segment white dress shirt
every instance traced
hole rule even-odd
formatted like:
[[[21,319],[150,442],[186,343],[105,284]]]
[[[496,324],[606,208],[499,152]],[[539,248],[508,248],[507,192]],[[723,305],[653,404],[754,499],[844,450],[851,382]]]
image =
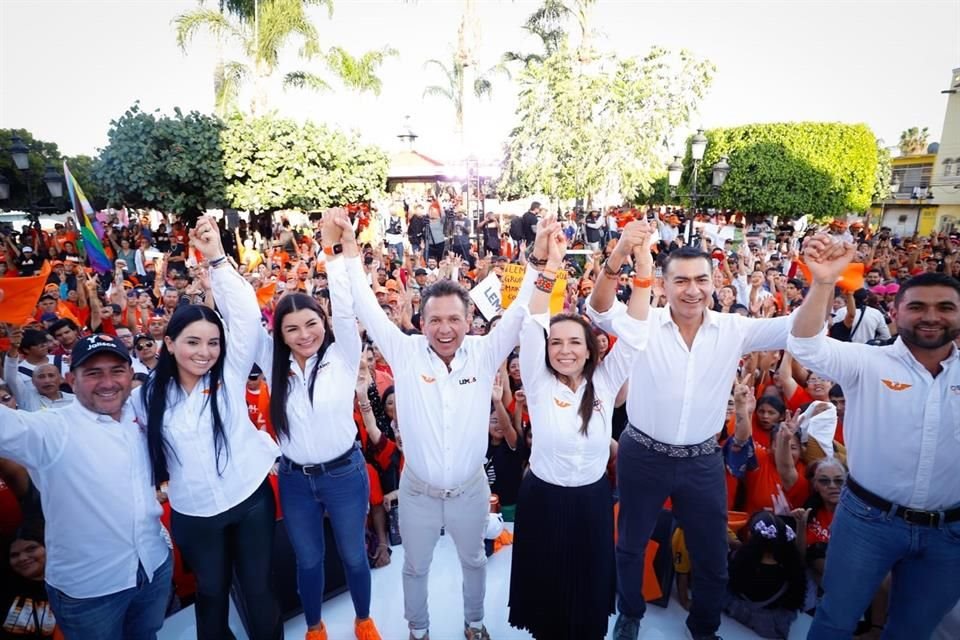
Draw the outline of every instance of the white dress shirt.
[[[166,560],[169,550],[162,536],[160,518],[162,511],[153,484],[144,428],[137,424],[129,401],[124,407],[120,421],[88,410],[77,401],[72,406],[33,413],[0,407],[0,455],[25,466],[40,493],[45,520],[46,582],[73,598],[90,598],[116,593],[136,586],[140,563],[149,577]]]
[[[872,307],[867,306],[856,310],[851,330],[856,327],[856,331],[852,334],[850,342],[865,344],[870,340],[877,338],[887,340],[892,338],[882,312]],[[847,314],[847,307],[842,307],[833,314],[833,323],[843,322]]]
[[[424,335],[406,335],[385,316],[367,282],[359,258],[345,258],[353,295],[356,314],[392,369],[395,381],[396,409],[403,439],[405,462],[417,477],[435,488],[453,490],[475,476],[483,465],[487,448],[493,382],[498,369],[515,346],[537,272],[528,267],[516,299],[497,325],[487,336],[466,336],[450,365],[450,370],[430,348]]]
[[[935,378],[914,357],[900,339],[890,346],[871,346],[828,339],[825,332],[810,338],[789,337],[788,349],[803,366],[840,384],[846,399],[844,434],[851,476],[866,489],[887,500],[910,508],[935,511],[960,505],[960,473],[956,470],[960,452],[960,357],[956,346],[942,364],[943,370]]]
[[[61,391],[61,398],[54,400],[40,394],[32,380],[24,383],[17,369],[19,364],[16,359],[7,355],[4,364],[4,378],[17,400],[18,408],[28,411],[37,411],[68,406],[72,404],[75,398],[73,394]]]
[[[648,347],[637,355],[630,378],[626,407],[630,423],[653,439],[667,444],[682,445],[698,444],[716,435],[725,419],[727,404],[741,355],[755,351],[778,350],[785,347],[792,320],[790,316],[767,319],[753,319],[734,314],[722,314],[706,309],[703,323],[695,336],[692,348],[688,348],[671,316],[669,307],[650,309]],[[604,329],[616,335],[616,328],[611,322],[616,316],[627,313],[625,305],[617,301],[611,309],[601,314],[587,304],[588,315]]]
[[[355,386],[361,359],[362,346],[353,308],[353,300],[343,258],[327,261],[327,267],[333,330],[335,340],[326,350],[315,380],[312,402],[309,393],[310,377],[317,359],[316,355],[310,357],[302,371],[291,354],[286,411],[290,436],[280,439],[280,449],[287,458],[302,465],[326,462],[342,455],[352,446],[359,434],[353,418]],[[268,382],[272,382],[272,359],[273,339],[261,330],[259,363]],[[271,393],[283,393],[283,390],[271,390]],[[280,336],[280,326],[273,329]]]
[[[526,318],[521,333],[520,367],[534,435],[529,468],[539,479],[554,485],[572,487],[592,484],[604,475],[609,458],[612,429],[612,418],[617,394],[630,373],[635,357],[647,342],[648,324],[624,315],[627,321],[618,325],[618,340],[594,372],[595,403],[586,434],[581,434],[582,419],[578,412],[587,381],[583,380],[575,393],[546,367],[546,337],[549,332],[550,314],[537,314]]]
[[[250,422],[245,397],[245,384],[255,361],[261,333],[260,310],[252,287],[231,267],[211,269],[211,281],[217,308],[223,315],[226,332],[226,353],[221,386],[218,392],[218,408],[224,426],[225,442],[221,451],[218,474],[213,437],[213,417],[209,401],[209,374],[205,375],[188,394],[172,380],[168,388],[164,435],[173,450],[166,455],[170,478],[167,492],[172,509],[184,515],[206,517],[222,513],[246,499],[262,484],[280,452],[268,433],[259,430]],[[148,423],[140,387],[134,390],[134,405],[142,424]]]

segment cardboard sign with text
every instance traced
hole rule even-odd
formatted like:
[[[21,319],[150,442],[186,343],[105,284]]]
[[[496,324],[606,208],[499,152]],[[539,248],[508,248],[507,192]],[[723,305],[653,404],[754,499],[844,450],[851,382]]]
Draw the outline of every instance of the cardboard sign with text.
[[[501,289],[500,302],[502,309],[507,309],[516,297],[523,279],[525,266],[516,264],[509,264],[504,267]],[[556,280],[550,299],[550,313],[554,315],[563,311],[563,305],[565,296],[567,280],[567,273],[563,270],[558,270]]]
[[[477,309],[484,317],[488,321],[501,312],[501,282],[495,273],[491,273],[474,287],[469,294]]]

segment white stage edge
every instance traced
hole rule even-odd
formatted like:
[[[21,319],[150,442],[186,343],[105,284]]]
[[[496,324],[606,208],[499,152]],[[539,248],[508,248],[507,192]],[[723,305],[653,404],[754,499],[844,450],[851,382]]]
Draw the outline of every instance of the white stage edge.
[[[449,536],[441,536],[435,553],[430,576],[431,640],[462,640],[463,616],[460,567],[452,540]],[[402,580],[403,548],[394,546],[391,565],[372,571],[372,594],[371,613],[384,640],[407,640],[408,632],[403,613]],[[493,640],[530,640],[530,634],[511,628],[507,622],[510,566],[513,546],[507,546],[488,559],[485,624]],[[649,605],[641,626],[640,640],[677,640],[684,637],[686,613],[674,599],[667,609]],[[345,592],[324,603],[323,616],[330,640],[353,640],[354,611],[349,593]],[[159,634],[160,640],[192,640],[196,639],[193,608],[189,607],[170,617]],[[759,638],[754,632],[725,617],[718,633],[726,640],[742,640]],[[285,622],[285,636],[286,640],[298,640],[304,637],[306,629],[305,619],[300,615]],[[805,639],[811,620],[809,616],[801,614],[791,629],[790,640]],[[239,640],[247,640],[240,621],[231,608],[231,627]],[[611,617],[607,639],[612,637],[615,617]]]

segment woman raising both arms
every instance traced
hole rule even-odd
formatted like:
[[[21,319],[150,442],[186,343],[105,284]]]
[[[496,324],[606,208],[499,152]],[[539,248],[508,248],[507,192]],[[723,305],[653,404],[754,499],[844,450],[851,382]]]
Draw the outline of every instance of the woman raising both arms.
[[[521,335],[520,364],[534,436],[529,473],[523,478],[517,504],[510,590],[510,625],[527,630],[538,640],[596,640],[606,636],[608,616],[614,612],[615,568],[613,533],[613,500],[606,470],[610,452],[615,397],[632,369],[634,357],[645,347],[653,265],[650,250],[650,228],[645,220],[628,224],[620,241],[633,247],[636,271],[628,311],[616,326],[617,342],[602,362],[595,334],[582,316],[568,314],[549,315],[549,300],[557,270],[561,267],[567,244],[554,217],[542,220],[537,231],[550,237],[548,263],[538,278]]]

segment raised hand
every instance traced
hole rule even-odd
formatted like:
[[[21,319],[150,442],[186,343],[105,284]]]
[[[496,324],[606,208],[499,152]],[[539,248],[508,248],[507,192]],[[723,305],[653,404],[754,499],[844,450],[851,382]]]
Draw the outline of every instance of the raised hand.
[[[856,249],[853,244],[833,238],[827,234],[821,233],[813,236],[805,242],[803,250],[804,260],[815,283],[834,285],[856,254]]]
[[[753,413],[756,405],[756,398],[751,383],[752,373],[748,372],[737,378],[734,388],[734,400],[737,408],[744,411],[749,415]]]
[[[536,237],[533,250],[533,254],[540,259],[546,258],[549,254],[549,240],[555,233],[561,230],[561,226],[557,221],[556,216],[552,214],[546,214],[538,222],[536,230]]]
[[[548,265],[552,268],[559,268],[562,264],[567,248],[567,242],[566,237],[561,230],[557,230],[549,240],[548,247]],[[558,228],[560,223],[555,223]]]
[[[224,251],[222,245],[219,230],[215,220],[209,216],[200,216],[197,221],[196,226],[188,233],[193,247],[200,251],[204,258],[211,261],[224,255]]]
[[[339,208],[330,208],[324,211],[321,220],[321,241],[324,247],[331,247],[340,243],[343,232],[343,227],[341,223],[341,213],[345,209]]]

